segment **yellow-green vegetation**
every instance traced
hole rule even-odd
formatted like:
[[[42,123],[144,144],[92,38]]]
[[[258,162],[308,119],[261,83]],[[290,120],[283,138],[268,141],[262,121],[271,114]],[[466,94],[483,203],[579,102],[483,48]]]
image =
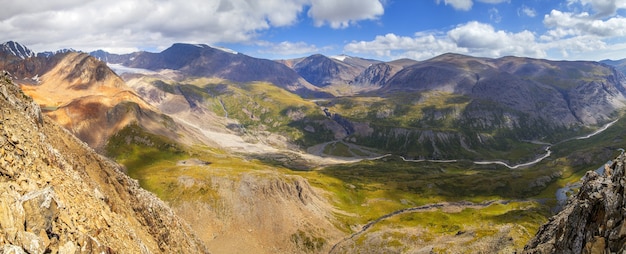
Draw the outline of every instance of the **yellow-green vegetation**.
[[[514,224],[518,232],[524,232],[515,243],[517,249],[521,248],[527,239],[531,237],[550,214],[550,207],[532,201],[546,186],[532,186],[533,181],[545,176],[552,176],[553,170],[539,167],[517,170],[511,170],[498,166],[481,166],[468,162],[446,163],[424,162],[406,162],[396,157],[388,157],[375,161],[363,161],[355,164],[331,166],[311,172],[299,173],[308,178],[311,185],[329,192],[328,198],[341,212],[336,214],[339,228],[351,233],[368,223],[374,221],[382,216],[404,209],[426,205],[450,202],[469,201],[477,205],[496,200],[521,200],[500,204],[495,204],[485,207],[466,209],[459,213],[442,210],[409,213],[390,217],[375,225],[359,237],[363,243],[376,232],[386,232],[392,228],[399,236],[389,235],[384,245],[388,247],[392,244],[411,246],[413,237],[404,235],[414,230],[408,230],[418,228],[420,241],[434,240],[445,235],[453,235],[460,231],[472,229],[477,241],[492,234],[505,224]]]
[[[324,150],[324,154],[346,157],[352,157],[353,155],[349,146],[346,144],[342,142],[334,142],[334,143],[327,145]]]
[[[606,162],[615,158],[620,153],[619,148],[626,148],[626,119],[620,118],[616,123],[600,134],[586,139],[575,139],[565,142],[557,144],[552,147],[553,152],[552,159],[541,162],[535,167],[543,167],[553,169],[562,173],[562,175],[556,183],[549,186],[541,193],[540,197],[553,197],[557,189],[579,181],[585,174],[588,170],[595,170],[603,166]]]
[[[154,193],[161,198],[169,202],[188,201],[200,201],[213,202],[218,198],[216,190],[211,186],[211,178],[216,177],[225,177],[237,180],[243,172],[272,171],[289,172],[284,169],[278,169],[268,166],[257,161],[249,161],[239,157],[228,155],[221,151],[205,147],[184,147],[164,137],[146,132],[139,126],[134,124],[126,127],[110,138],[106,148],[107,155],[126,167],[129,176],[138,180],[142,187]]]
[[[539,154],[544,153],[545,146],[521,140],[537,138],[538,133],[556,133],[565,137],[573,135],[572,131],[562,131],[554,129],[540,120],[531,120],[525,115],[512,109],[505,108],[499,103],[487,100],[473,99],[467,96],[440,91],[416,92],[389,94],[384,97],[353,96],[317,101],[318,105],[327,108],[330,113],[338,115],[354,123],[367,123],[368,131],[356,131],[352,136],[355,144],[405,156],[410,158],[455,159],[488,160],[505,159],[508,164],[518,164],[532,160]],[[515,116],[518,123],[529,125],[512,128],[505,127],[511,119],[509,115]],[[492,118],[493,126],[486,126],[482,118],[473,115],[487,114],[486,118]],[[339,155],[343,150],[327,146],[327,150],[336,152],[326,154]]]
[[[378,156],[382,152],[375,149],[368,147],[361,146],[350,143],[340,140],[331,142],[325,144],[323,152],[325,155],[329,155],[341,157],[371,157]]]
[[[387,247],[394,246],[401,251],[409,251],[412,246],[441,246],[433,250],[437,253],[450,253],[451,249],[462,249],[461,253],[489,252],[483,248],[487,245],[478,243],[490,237],[510,240],[513,249],[521,250],[525,244],[534,234],[539,225],[543,223],[549,215],[542,206],[535,202],[512,202],[504,204],[497,203],[484,207],[477,207],[465,208],[461,207],[451,208],[442,208],[399,214],[383,220],[371,227],[368,231],[375,232],[384,232],[379,243]],[[353,240],[364,249],[375,240],[371,239],[373,234],[362,233]],[[504,246],[492,246],[496,248]],[[416,230],[407,230],[409,228]]]
[[[323,106],[328,107],[331,112],[343,115],[357,121],[375,121],[376,125],[409,128],[420,128],[437,127],[441,129],[457,129],[453,126],[456,115],[460,114],[470,101],[468,97],[461,95],[438,91],[431,91],[427,92],[403,93],[393,95],[385,98],[381,97],[340,97],[321,104]]]
[[[150,167],[156,163],[162,161],[175,161],[185,156],[185,150],[179,145],[171,141],[164,137],[146,132],[143,128],[136,124],[132,124],[127,126],[111,137],[107,143],[105,149],[107,155],[124,165],[131,170]],[[132,173],[128,171],[132,178]]]
[[[310,171],[291,171],[279,166],[233,156],[212,148],[202,147],[182,147],[162,137],[144,132],[139,126],[133,125],[127,127],[111,138],[107,147],[107,154],[127,167],[130,176],[139,180],[141,186],[153,192],[168,202],[195,200],[215,204],[219,196],[211,182],[216,176],[237,180],[243,172],[273,172],[303,176],[313,186],[322,190],[328,200],[337,209],[335,225],[349,235],[360,229],[360,227],[385,215],[402,209],[446,202],[469,201],[478,206],[457,210],[436,209],[398,214],[380,221],[354,239],[357,243],[366,244],[376,231],[384,236],[386,246],[396,246],[399,250],[416,241],[426,244],[435,243],[442,238],[469,235],[465,241],[470,245],[490,237],[502,237],[502,228],[509,229],[505,235],[510,236],[517,250],[531,237],[550,214],[550,207],[554,206],[554,197],[556,189],[579,179],[588,170],[596,168],[618,153],[617,148],[626,147],[625,135],[626,121],[621,120],[601,134],[588,139],[570,141],[552,146],[553,156],[530,168],[512,170],[499,165],[479,165],[463,160],[453,163],[421,162],[407,162],[396,156],[389,156],[377,160],[325,167]],[[295,232],[290,239],[305,251],[315,252],[324,240],[304,233]],[[511,201],[480,207],[481,203],[494,200]],[[337,144],[334,149],[345,152],[350,148],[346,144]],[[202,165],[179,163],[196,158]],[[531,152],[540,146],[529,144],[526,148]],[[549,181],[538,184],[538,180],[547,177]]]
[[[319,252],[323,248],[327,241],[323,238],[312,236],[302,230],[298,230],[297,233],[291,234],[291,240],[295,245],[300,247],[302,251],[309,252]]]
[[[268,83],[262,82],[240,83],[217,79],[195,78],[177,82],[173,81],[153,80],[152,85],[166,92],[171,93],[178,91],[183,94],[192,107],[202,107],[212,111],[218,115],[235,119],[241,124],[237,126],[230,127],[245,132],[249,130],[262,131],[269,131],[289,138],[300,145],[309,146],[328,141],[333,140],[333,133],[321,127],[321,120],[326,119],[320,108],[312,102],[306,100],[293,93]],[[307,126],[314,129],[315,134],[304,130]]]

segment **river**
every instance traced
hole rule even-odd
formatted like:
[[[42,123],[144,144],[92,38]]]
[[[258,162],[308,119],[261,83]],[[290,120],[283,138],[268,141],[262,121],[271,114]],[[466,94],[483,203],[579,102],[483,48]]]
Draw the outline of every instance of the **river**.
[[[556,193],[557,205],[553,210],[555,213],[559,211],[564,207],[567,202],[568,196],[569,193],[570,195],[574,193],[574,189],[580,188],[582,185],[582,178],[580,181],[573,183],[568,184],[565,186],[561,188],[557,189]],[[602,176],[604,173],[605,165],[608,164],[609,166],[612,162],[610,159],[609,161],[594,171]]]
[[[490,164],[499,164],[507,167],[510,169],[515,169],[534,165],[551,156],[551,151],[550,149],[552,145],[548,143],[545,149],[546,153],[540,157],[532,161],[524,163],[511,166],[504,162],[500,161],[474,161],[475,164],[485,165]],[[620,119],[618,119],[606,124],[599,129],[588,135],[571,138],[558,143],[562,143],[567,141],[587,139],[603,132],[616,123]],[[531,143],[539,143],[535,142],[531,141]],[[545,142],[540,144],[546,144]]]

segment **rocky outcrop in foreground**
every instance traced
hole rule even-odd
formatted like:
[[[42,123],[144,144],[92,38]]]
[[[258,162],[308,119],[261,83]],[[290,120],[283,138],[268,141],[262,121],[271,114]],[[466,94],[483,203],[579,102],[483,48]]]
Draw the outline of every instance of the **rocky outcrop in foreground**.
[[[205,253],[206,249],[201,241],[197,240],[188,226],[173,213],[171,209],[153,195],[140,188],[137,182],[126,176],[118,165],[97,154],[85,144],[41,114],[40,108],[13,83],[8,75],[0,73],[0,253]]]
[[[579,192],[568,200],[568,203],[561,212],[551,218],[548,223],[542,226],[535,237],[525,246],[524,253],[626,253],[626,174],[625,169],[626,157],[622,154],[616,158],[610,166],[606,165],[604,176],[590,170],[583,178],[583,184]]]

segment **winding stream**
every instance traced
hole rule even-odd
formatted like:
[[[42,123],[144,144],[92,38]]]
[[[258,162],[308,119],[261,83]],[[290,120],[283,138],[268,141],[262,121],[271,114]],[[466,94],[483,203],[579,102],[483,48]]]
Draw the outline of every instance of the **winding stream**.
[[[508,203],[508,201],[496,201],[494,200],[481,203],[475,203],[467,201],[450,202],[436,203],[402,209],[386,214],[373,220],[362,226],[360,230],[344,238],[332,246],[329,252],[329,254],[334,252],[337,247],[341,244],[362,234],[374,225],[388,218],[402,214],[409,213],[428,211],[432,209],[440,209],[453,206],[463,208],[483,208],[495,203],[504,204]]]
[[[365,224],[360,230],[341,240],[333,245],[329,253],[333,253],[338,246],[344,242],[364,233],[375,224],[396,215],[407,213],[423,211],[436,208],[437,209],[452,205],[463,207],[485,207],[497,202],[497,201],[491,201],[478,204],[464,201],[459,202],[439,203],[401,209],[384,215]],[[552,144],[533,141],[528,141],[537,144],[546,145],[545,150],[545,154],[532,161],[515,165],[512,166],[502,161],[473,161],[473,163],[481,165],[496,164],[502,165],[510,169],[516,169],[534,165],[551,156],[552,152],[550,149]],[[562,188],[556,190],[557,207],[553,208],[557,211],[561,209],[566,204],[568,197],[568,193],[571,193],[574,188],[579,188],[581,183],[569,184]],[[607,123],[607,124],[590,134],[584,136],[576,137],[561,141],[560,143],[575,140],[587,139],[603,132],[616,123],[620,119]],[[428,160],[424,159],[414,160],[400,156],[401,159],[406,162],[427,162],[450,163],[454,163],[459,160]],[[384,155],[372,158],[368,158],[367,160],[373,160],[391,156],[391,154]],[[603,175],[604,168],[604,164],[595,171],[598,173]],[[612,163],[610,161],[606,163]],[[503,201],[498,201],[502,203]]]
[[[572,194],[574,190],[575,189],[580,188],[582,185],[582,180],[575,183],[568,184],[565,186],[556,190],[556,196],[557,204],[552,211],[556,213],[557,212],[561,210],[565,205],[567,202],[568,198],[568,194]],[[612,162],[610,159],[609,161],[601,166],[597,169],[594,171],[602,176],[604,173],[605,165],[608,164],[610,165]]]
[[[530,166],[540,162],[550,156],[552,152],[550,151],[551,146],[547,146],[545,149],[546,153],[542,156],[532,161],[525,163],[519,164],[512,166],[511,166],[504,162],[500,161],[474,161],[473,163],[481,165],[495,164],[499,164],[504,166],[510,169],[517,169],[523,167]]]
[[[502,165],[510,169],[516,169],[520,168],[534,165],[551,156],[552,152],[551,150],[552,144],[535,141],[527,141],[535,144],[541,144],[546,145],[545,154],[536,159],[532,161],[515,165],[510,165],[505,162],[499,160],[491,161],[473,161],[473,163],[481,165],[497,164]],[[599,129],[590,134],[583,136],[575,137],[558,142],[557,144],[573,140],[578,140],[587,139],[599,134],[603,132],[616,123],[619,119],[613,121],[606,124]],[[402,157],[403,161],[410,162],[435,162],[448,163],[457,162],[457,160],[412,160],[406,159]],[[384,157],[390,155],[385,155]]]

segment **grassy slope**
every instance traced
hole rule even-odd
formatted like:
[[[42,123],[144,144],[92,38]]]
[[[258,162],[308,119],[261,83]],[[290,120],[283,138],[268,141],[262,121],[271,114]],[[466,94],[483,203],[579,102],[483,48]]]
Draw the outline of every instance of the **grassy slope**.
[[[313,171],[297,172],[256,161],[250,161],[230,156],[208,148],[186,148],[176,145],[161,137],[142,132],[137,126],[126,127],[110,140],[108,148],[109,155],[127,167],[129,175],[139,180],[141,185],[169,202],[185,200],[202,200],[211,204],[218,203],[215,199],[218,195],[210,187],[182,188],[179,178],[182,174],[200,181],[208,181],[214,176],[237,178],[240,173],[258,170],[276,171],[285,174],[293,174],[305,177],[312,186],[325,190],[327,198],[337,209],[337,226],[348,234],[358,229],[362,225],[383,215],[400,209],[435,203],[466,200],[478,203],[493,200],[519,200],[505,204],[494,204],[483,209],[473,208],[454,212],[438,210],[400,215],[383,221],[358,237],[357,242],[371,247],[370,239],[378,233],[385,235],[385,243],[405,246],[407,239],[419,238],[424,243],[437,244],[442,238],[452,237],[460,231],[471,232],[474,236],[473,243],[498,235],[499,229],[507,226],[515,228],[510,234],[516,236],[513,245],[519,250],[549,216],[556,188],[577,180],[588,170],[596,168],[617,153],[615,149],[626,145],[626,141],[621,138],[625,133],[626,121],[621,120],[602,134],[589,139],[573,141],[553,146],[554,156],[532,168],[512,170],[499,166],[482,166],[467,162],[447,163],[419,162],[404,162],[397,157],[388,157],[384,159],[323,168]],[[207,171],[205,167],[178,167],[175,162],[189,158],[197,158],[210,163],[211,171]],[[545,186],[528,187],[533,181],[543,176],[550,176],[555,172],[562,172],[562,176]]]
[[[333,134],[329,131],[323,129],[320,122],[325,119],[322,111],[313,103],[285,90],[267,83],[260,82],[244,83],[235,83],[228,81],[216,79],[199,78],[186,80],[179,82],[171,82],[167,83],[161,80],[153,80],[153,85],[166,92],[173,93],[178,91],[183,93],[187,99],[198,106],[212,111],[218,115],[239,120],[240,126],[232,126],[232,128],[238,128],[242,131],[267,131],[287,137],[294,142],[305,147],[332,140]],[[304,130],[307,125],[313,127],[316,131],[312,133]]]
[[[463,158],[477,160],[500,159],[504,158],[513,164],[532,160],[535,155],[543,152],[543,146],[520,141],[527,136],[534,135],[537,130],[529,131],[523,128],[509,130],[493,127],[488,128],[468,127],[469,123],[462,123],[463,116],[472,100],[465,96],[439,91],[395,94],[385,98],[377,97],[342,97],[317,103],[328,108],[330,112],[339,114],[355,122],[368,123],[373,130],[372,134],[366,137],[358,133],[354,134],[356,144],[372,147],[380,150],[415,158],[455,159]],[[473,106],[472,111],[483,110],[497,112],[491,117],[496,117],[498,112],[506,112],[511,110],[498,108],[496,104],[487,102],[481,102]],[[505,125],[507,120],[503,118],[494,120],[496,124]],[[548,129],[541,131],[552,132],[557,131]],[[539,127],[542,123],[536,123]]]
[[[308,179],[312,186],[323,189],[331,203],[338,208],[338,227],[349,233],[355,230],[354,226],[364,224],[385,214],[399,209],[426,204],[448,201],[467,200],[475,202],[498,199],[508,199],[529,196],[523,188],[528,181],[544,173],[541,169],[530,169],[519,174],[502,168],[487,169],[473,166],[466,163],[451,164],[431,163],[407,163],[395,158],[389,158],[385,161],[367,161],[352,165],[335,166],[313,171],[297,172],[265,164],[259,161],[250,161],[205,148],[185,148],[177,145],[162,137],[143,132],[139,127],[132,125],[121,131],[110,140],[107,147],[108,155],[126,166],[130,176],[139,180],[141,186],[156,194],[161,198],[171,203],[188,200],[199,200],[212,204],[219,204],[217,192],[208,185],[200,185],[184,189],[179,179],[181,174],[199,181],[209,182],[212,177],[227,177],[236,179],[242,172],[261,171],[271,171],[302,176]],[[451,220],[434,225],[417,221],[403,219],[398,223],[396,218],[386,221],[383,225],[391,225],[398,230],[405,227],[421,226],[430,234],[439,235],[442,227],[441,223],[454,224],[459,224],[465,217],[464,213],[433,212],[445,214]],[[545,219],[544,209],[539,211],[536,205],[520,208],[516,203],[499,207],[500,215],[511,213],[533,213],[529,221],[523,220],[526,230],[533,232],[538,227],[537,216]],[[210,172],[204,167],[178,166],[176,162],[191,158],[197,158],[210,163]],[[499,223],[491,218],[483,214],[483,209],[476,209],[477,223]]]

